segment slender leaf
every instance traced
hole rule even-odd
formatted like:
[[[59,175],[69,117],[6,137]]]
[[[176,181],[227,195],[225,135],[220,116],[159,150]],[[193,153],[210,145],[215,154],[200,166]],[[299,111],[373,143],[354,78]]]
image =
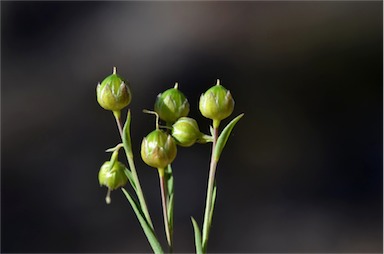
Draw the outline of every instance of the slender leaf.
[[[136,185],[134,179],[132,175],[132,173],[127,167],[126,169],[125,167],[124,172],[128,179],[132,187],[135,191],[136,192],[137,192]]]
[[[215,205],[216,198],[217,192],[217,188],[216,183],[214,184],[213,193],[211,207],[211,209],[209,219],[209,227],[211,227],[213,214]]]
[[[174,197],[173,193],[170,197],[169,195],[169,202],[167,207],[168,209],[167,213],[168,217],[168,223],[170,228],[171,234],[173,230],[173,219],[174,203]]]
[[[214,157],[216,161],[218,161],[220,157],[222,151],[230,135],[230,134],[234,127],[237,122],[242,118],[244,114],[240,114],[240,115],[233,119],[224,129],[218,138],[215,149],[214,153]]]
[[[165,169],[165,173],[164,175],[167,187],[167,192],[169,196],[174,194],[174,182],[172,168],[170,163]]]
[[[197,223],[193,217],[191,217],[192,222],[194,230],[195,236],[195,242],[196,250],[196,254],[203,254],[202,244],[201,233],[199,227]]]
[[[126,121],[123,128],[123,138],[122,136],[124,148],[131,147],[130,127],[131,119],[131,114],[129,109],[128,112],[127,116]],[[126,149],[127,151],[131,149]]]
[[[128,192],[123,188],[122,189],[122,190],[132,207],[139,221],[148,240],[155,254],[163,254],[164,252],[161,247],[161,246],[156,237],[154,232],[151,227],[148,223],[140,207],[130,193]]]
[[[137,174],[133,159],[133,156],[131,142],[130,128],[131,120],[131,114],[129,109],[127,115],[127,116],[123,129],[123,133],[122,137],[124,149],[127,157],[131,172],[132,172],[132,179],[135,184],[135,185],[134,189],[136,193],[139,200],[140,205],[145,215],[145,217],[152,229],[154,229],[148,210],[144,197]]]
[[[172,239],[173,231],[173,224],[174,204],[174,183],[172,169],[171,165],[170,164],[165,168],[165,172],[164,177],[166,182],[167,192],[167,207],[168,223],[170,231],[171,237]]]
[[[167,190],[167,205],[168,223],[172,229],[173,226],[173,216],[174,202],[173,198],[174,194],[174,190],[173,175],[171,165],[169,164],[165,169],[164,179],[165,179]]]
[[[212,220],[214,211],[215,204],[217,192],[217,188],[216,183],[215,181],[212,194],[211,206],[211,210],[210,210],[208,219],[207,224],[207,232],[203,232],[203,237],[204,237],[202,243],[203,252],[206,252],[206,250],[208,242],[208,236],[211,229],[212,224]],[[204,233],[206,233],[205,236],[204,235]]]

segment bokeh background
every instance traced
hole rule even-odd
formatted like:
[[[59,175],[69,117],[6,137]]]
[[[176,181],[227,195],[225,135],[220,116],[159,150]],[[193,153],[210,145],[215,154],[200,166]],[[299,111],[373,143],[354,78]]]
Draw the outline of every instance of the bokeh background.
[[[1,12],[1,252],[147,252],[151,250],[132,210],[120,191],[112,192],[112,205],[104,204],[106,189],[98,186],[97,175],[99,166],[110,157],[103,150],[118,144],[119,138],[112,114],[100,108],[96,101],[95,86],[117,66],[119,74],[130,81],[134,97],[131,105],[133,142],[139,174],[160,241],[165,244],[157,173],[142,163],[139,153],[141,139],[154,128],[154,117],[142,113],[142,109],[152,109],[156,95],[177,83],[191,103],[191,116],[197,119],[203,132],[209,132],[209,121],[200,115],[198,109],[198,96],[220,78],[223,85],[232,91],[236,104],[233,117],[245,111],[245,116],[236,127],[224,152],[217,171],[218,195],[209,248],[210,252],[381,252],[383,244],[383,180],[383,30],[382,1],[217,2],[2,2]],[[174,166],[176,195],[175,214],[175,252],[194,252],[193,232],[190,215],[202,223],[210,145],[196,145],[188,149],[180,148]]]

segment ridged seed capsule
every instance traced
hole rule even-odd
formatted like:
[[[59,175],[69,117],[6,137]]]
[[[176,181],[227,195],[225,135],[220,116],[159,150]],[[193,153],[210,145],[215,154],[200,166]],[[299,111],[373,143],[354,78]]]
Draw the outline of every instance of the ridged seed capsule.
[[[217,80],[217,84],[209,89],[203,94],[202,94],[200,98],[199,107],[200,111],[204,117],[211,119],[217,122],[219,122],[224,119],[231,115],[234,109],[234,101],[231,94],[229,90],[220,85],[219,79]]]
[[[159,129],[156,129],[147,135],[143,140],[141,146],[141,155],[144,162],[148,165],[155,168],[160,168],[164,169],[168,165],[172,163],[175,158],[177,153],[177,149],[176,144],[174,140],[170,135]]]
[[[188,115],[190,106],[188,101],[185,96],[178,88],[178,84],[177,82],[173,88],[169,89],[162,93],[158,95],[155,102],[154,109],[158,114],[161,119],[170,124],[174,123],[178,118]]]
[[[181,117],[173,124],[172,129],[172,135],[175,139],[178,145],[185,147],[189,147],[193,145],[202,135],[202,134],[199,129],[197,122],[193,118],[185,117]]]
[[[97,92],[97,100],[101,107],[107,110],[115,111],[119,111],[129,105],[131,101],[131,92],[129,87],[129,83],[123,79],[123,78],[116,74],[116,69],[114,66],[113,74],[105,78],[102,82],[97,85],[96,94]]]
[[[98,175],[98,179],[101,186],[103,185],[107,187],[111,190],[114,190],[125,185],[127,183],[128,179],[125,173],[124,172],[125,166],[121,162],[117,161],[111,166],[111,161],[106,161],[101,167]]]
[[[110,161],[106,161],[101,167],[98,175],[98,179],[101,186],[105,185],[108,189],[107,195],[105,200],[108,205],[111,201],[110,195],[111,191],[123,186],[127,183],[128,179],[124,171],[125,170],[125,166],[121,162],[112,160]]]

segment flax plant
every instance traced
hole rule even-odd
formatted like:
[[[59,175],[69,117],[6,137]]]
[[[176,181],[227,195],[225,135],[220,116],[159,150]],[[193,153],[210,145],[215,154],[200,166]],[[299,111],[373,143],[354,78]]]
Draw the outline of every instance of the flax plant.
[[[173,169],[171,164],[177,156],[177,146],[189,147],[197,143],[203,144],[212,143],[210,167],[209,166],[205,207],[202,228],[202,233],[196,220],[191,217],[195,238],[196,253],[207,253],[207,248],[212,221],[217,191],[215,177],[220,156],[235,125],[243,117],[243,113],[236,117],[226,125],[221,132],[219,128],[222,121],[231,115],[234,109],[234,101],[230,92],[220,84],[218,79],[217,83],[200,96],[199,109],[204,117],[212,120],[210,135],[202,133],[196,120],[188,116],[190,105],[186,97],[179,89],[178,82],[171,88],[158,95],[154,104],[154,111],[144,110],[144,113],[156,114],[155,129],[143,138],[140,151],[141,159],[149,166],[158,170],[164,228],[167,244],[167,252],[172,253],[174,248],[173,237],[174,187]],[[108,188],[105,200],[107,204],[111,203],[111,191],[120,188],[130,204],[154,253],[161,254],[164,250],[156,234],[134,162],[134,154],[132,150],[130,127],[131,123],[131,114],[129,108],[124,122],[120,112],[130,104],[132,97],[129,83],[118,75],[114,66],[112,75],[108,76],[96,87],[97,101],[101,107],[113,113],[122,142],[105,151],[112,153],[111,158],[103,163],[98,174],[99,184]],[[118,154],[122,148],[127,158],[128,166],[118,160]],[[129,182],[132,190],[123,188]],[[166,124],[160,125],[160,120]],[[181,196],[179,202],[184,202]]]

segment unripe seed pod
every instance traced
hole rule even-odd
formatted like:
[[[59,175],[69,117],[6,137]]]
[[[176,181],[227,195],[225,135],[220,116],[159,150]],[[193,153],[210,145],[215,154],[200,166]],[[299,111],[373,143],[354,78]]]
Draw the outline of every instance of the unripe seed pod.
[[[217,80],[217,84],[209,89],[203,94],[201,95],[199,104],[199,108],[203,116],[207,118],[211,119],[215,121],[220,121],[228,117],[233,112],[234,106],[234,101],[231,94],[229,90],[220,85],[219,79]]]
[[[185,147],[188,147],[193,145],[202,135],[202,134],[199,129],[197,122],[193,118],[185,117],[181,117],[173,124],[172,133],[172,135],[175,139],[178,145]]]
[[[164,168],[171,163],[172,163],[175,158],[177,153],[177,149],[176,144],[173,138],[168,134],[161,130],[157,129],[147,135],[143,140],[141,146],[141,155],[144,162],[148,165],[155,168]]]
[[[173,88],[169,89],[162,93],[157,96],[156,101],[154,106],[154,110],[158,113],[159,117],[166,122],[171,124],[175,122],[179,118],[188,115],[190,106],[188,101],[185,96],[178,88],[177,82]]]
[[[113,74],[105,78],[102,82],[97,85],[96,94],[97,92],[97,100],[101,107],[107,110],[115,111],[119,111],[129,105],[131,101],[131,94],[128,82],[123,79],[123,78],[116,74],[116,68],[113,69]]]
[[[108,187],[109,190],[114,190],[125,185],[127,183],[128,179],[124,171],[125,167],[121,162],[117,161],[114,162],[114,163],[110,161],[106,161],[101,167],[98,175],[98,179],[101,186],[103,185],[107,187]],[[111,163],[113,163],[112,167]]]

